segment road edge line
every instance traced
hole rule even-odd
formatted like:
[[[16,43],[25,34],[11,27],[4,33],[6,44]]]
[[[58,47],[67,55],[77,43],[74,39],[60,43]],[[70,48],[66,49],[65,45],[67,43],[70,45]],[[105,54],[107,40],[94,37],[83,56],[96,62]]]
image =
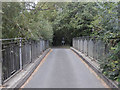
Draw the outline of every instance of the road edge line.
[[[38,70],[42,64],[43,64],[45,60],[52,51],[52,50],[51,48],[41,60],[39,64],[38,66],[37,64],[37,66],[28,78],[25,82],[20,88],[24,88],[27,83],[29,83],[29,82]]]
[[[52,49],[50,48],[46,49],[42,54],[43,55],[39,55],[41,56],[35,60],[36,61],[32,63],[34,64],[30,67],[28,72],[26,73],[25,74],[22,78],[12,85],[8,85],[7,87],[0,89],[3,90],[9,90],[11,88],[12,89],[16,88],[20,88],[29,78],[35,70],[39,65],[41,62]],[[23,71],[23,73],[25,69],[26,71],[25,67],[21,72]],[[43,63],[43,62],[42,61],[42,63]],[[19,73],[18,72],[18,74],[19,74]],[[6,83],[6,85],[7,85],[7,84]],[[21,89],[22,89],[22,88],[21,87]]]
[[[80,57],[84,62],[85,63],[95,72],[98,77],[99,75],[99,78],[105,82],[110,88],[118,88],[117,84],[112,81],[105,76],[106,75],[103,75],[101,71],[94,66],[87,60],[84,58],[86,57],[84,57],[81,55],[80,55],[79,51],[72,47],[69,48]]]

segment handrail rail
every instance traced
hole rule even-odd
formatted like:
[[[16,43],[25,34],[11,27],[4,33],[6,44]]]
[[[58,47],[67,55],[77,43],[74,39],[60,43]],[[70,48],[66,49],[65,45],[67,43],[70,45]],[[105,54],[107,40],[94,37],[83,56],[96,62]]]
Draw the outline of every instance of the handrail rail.
[[[0,68],[1,69],[0,76],[1,77],[0,80],[1,83],[0,84],[2,84],[8,80],[9,80],[9,76],[10,78],[14,73],[15,75],[17,71],[21,70],[27,65],[33,62],[34,62],[35,59],[39,57],[38,56],[42,54],[42,52],[44,52],[48,47],[49,49],[49,41],[47,40],[45,40],[41,38],[37,40],[35,40],[24,38],[9,38],[7,39],[0,39],[1,46],[0,46],[1,48],[0,53],[2,53],[0,64],[0,67],[4,68],[2,69]],[[24,42],[29,42],[27,43]]]
[[[9,39],[0,39],[0,41],[4,41],[15,40],[19,40],[24,38],[11,38]]]

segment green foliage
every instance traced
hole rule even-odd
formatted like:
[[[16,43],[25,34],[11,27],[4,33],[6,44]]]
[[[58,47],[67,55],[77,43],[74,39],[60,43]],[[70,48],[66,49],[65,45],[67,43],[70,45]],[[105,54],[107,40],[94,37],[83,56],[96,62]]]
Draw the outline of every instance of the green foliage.
[[[55,44],[60,45],[62,40],[62,37],[64,37],[67,44],[71,44],[73,42],[71,42],[73,37],[85,36],[89,36],[92,32],[92,26],[89,24],[94,20],[93,18],[95,14],[96,10],[93,8],[95,4],[96,3],[66,3],[65,7],[62,8],[62,12],[59,12],[59,13],[55,20],[54,24],[54,28],[55,36],[54,38]],[[56,40],[57,37],[57,42]]]
[[[103,73],[111,79],[114,80],[119,81],[120,77],[120,63],[119,65],[120,61],[120,55],[119,57],[120,53],[120,42],[115,46],[110,48],[112,49],[110,50],[107,59],[106,57],[106,61],[105,59],[101,64],[101,68],[103,69]]]
[[[3,19],[3,24],[2,28],[3,36],[2,34],[3,38],[11,38],[15,36],[17,36],[15,35],[19,32],[18,31],[14,29],[18,29],[15,27],[15,18],[20,14],[21,8],[20,3],[12,3],[8,2],[10,3],[3,3],[2,11],[4,12],[2,17],[3,17],[2,21]]]
[[[12,38],[19,37],[28,38],[37,39],[42,38],[52,41],[53,34],[53,30],[52,27],[51,22],[49,22],[43,14],[44,13],[43,11],[39,11],[37,8],[37,7],[33,10],[29,11],[25,9],[25,3],[20,3],[18,2],[6,3],[7,2],[3,3],[3,13],[4,11],[3,18],[3,31],[2,29],[3,34],[3,38]],[[48,15],[46,12],[46,16]],[[36,14],[34,13],[37,12]]]
[[[106,42],[109,41],[109,38],[118,38],[120,35],[118,24],[118,3],[111,2],[107,2],[105,3],[97,3],[97,6],[96,7],[98,12],[98,16],[97,14],[95,18],[94,16],[95,19],[92,23],[93,27],[94,25],[94,31],[97,33],[94,35],[99,36],[105,40]]]
[[[103,73],[111,79],[120,82],[120,34],[118,18],[118,3],[110,2],[102,3],[98,3],[97,1],[96,5],[98,6],[96,6],[98,13],[94,18],[94,20],[91,24],[93,25],[94,33],[93,31],[93,36],[95,36],[99,38],[103,39],[109,48],[108,48],[109,50],[107,54],[106,53],[106,57],[101,64],[101,68]]]
[[[120,36],[119,23],[120,19],[118,11],[119,11],[118,6],[120,3],[110,2],[88,2],[90,3],[84,2],[67,3],[49,2],[41,2],[36,5],[33,10],[27,11],[25,4],[27,3],[14,2],[10,3],[6,2],[3,3],[2,11],[4,12],[3,17],[3,27],[2,25],[3,38],[13,38],[17,37],[30,38],[34,39],[43,38],[51,41],[52,43],[52,39],[54,41],[53,45],[61,45],[62,38],[64,37],[65,39],[66,44],[72,44],[72,38],[74,37],[87,36],[91,36],[99,38],[105,41],[109,48],[108,53],[107,53],[105,58],[101,64],[101,68],[103,73],[111,79],[114,80],[118,81],[120,84]]]

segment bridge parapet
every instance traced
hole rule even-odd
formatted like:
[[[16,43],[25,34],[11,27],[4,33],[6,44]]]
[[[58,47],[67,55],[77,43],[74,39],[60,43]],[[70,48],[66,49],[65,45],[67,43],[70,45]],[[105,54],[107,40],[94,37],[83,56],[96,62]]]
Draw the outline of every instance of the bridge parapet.
[[[88,36],[84,37],[86,36],[82,37],[79,37],[78,39],[78,37],[73,39],[73,47],[81,52],[92,59],[93,60],[97,62],[98,63],[102,62],[102,60],[103,60],[108,56],[106,55],[110,53],[108,48],[109,47],[105,45],[107,44],[103,43],[105,42],[100,39],[98,39],[95,37],[93,38]]]
[[[13,38],[9,39],[0,39],[0,42],[2,42],[2,49],[1,53],[2,51],[2,57],[1,55],[2,60],[1,65],[2,68],[1,73],[2,73],[1,78],[1,85],[3,84],[15,75],[21,70],[23,69],[31,63],[33,63],[43,52],[44,51],[49,48],[49,41],[41,39],[37,40],[26,39],[20,38]]]

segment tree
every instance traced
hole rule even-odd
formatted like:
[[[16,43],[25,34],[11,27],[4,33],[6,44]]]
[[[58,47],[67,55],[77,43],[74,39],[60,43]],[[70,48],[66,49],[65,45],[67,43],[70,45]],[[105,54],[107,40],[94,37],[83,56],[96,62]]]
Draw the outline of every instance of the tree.
[[[45,18],[43,13],[45,12],[43,11],[39,11],[38,7],[39,5],[40,4],[35,5],[37,6],[33,8],[28,10],[26,4],[27,3],[14,2],[10,3],[9,1],[9,3],[5,2],[4,4],[3,2],[3,13],[4,11],[3,18],[3,38],[13,38],[17,37],[30,38],[35,39],[42,38],[52,41],[53,32],[51,22]],[[28,6],[28,3],[27,4]]]
[[[96,8],[98,12],[96,13],[98,13],[95,18],[95,19],[91,24],[93,25],[94,33],[93,31],[93,36],[103,39],[108,46],[109,48],[109,54],[108,52],[107,56],[103,62],[101,62],[101,68],[103,73],[111,79],[120,82],[120,64],[119,66],[120,60],[120,56],[119,58],[120,52],[120,35],[118,15],[118,7],[119,3],[112,2],[98,3],[98,1],[96,4]]]
[[[60,12],[56,18],[55,22],[54,23],[54,33],[55,31],[54,36],[55,34],[54,40],[56,44],[60,45],[61,43],[62,37],[64,37],[67,44],[71,45],[72,43],[72,38],[74,37],[85,36],[89,36],[92,32],[92,26],[90,25],[93,20],[94,20],[93,18],[95,14],[96,10],[93,8],[95,4],[96,3],[66,3],[65,7],[62,8],[62,12]],[[56,38],[60,40],[58,40],[56,42]]]

